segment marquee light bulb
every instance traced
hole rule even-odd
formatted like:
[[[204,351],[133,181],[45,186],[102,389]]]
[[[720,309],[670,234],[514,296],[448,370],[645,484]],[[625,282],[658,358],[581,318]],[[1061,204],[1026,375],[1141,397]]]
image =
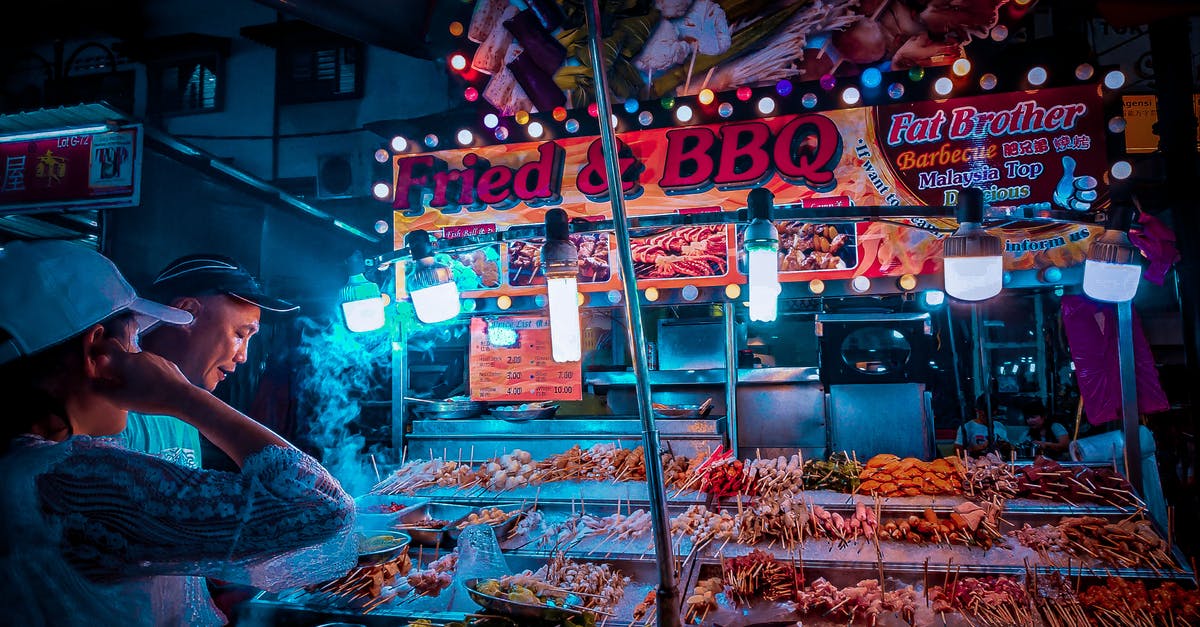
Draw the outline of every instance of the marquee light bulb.
[[[465,146],[471,144],[474,140],[473,134],[470,130],[466,129],[462,129],[458,131],[456,138],[459,144]]]
[[[1048,77],[1047,70],[1043,67],[1039,66],[1035,66],[1028,71],[1027,75],[1027,79],[1031,86],[1040,86],[1045,83]]]
[[[757,106],[758,112],[763,115],[768,115],[774,112],[776,107],[774,99],[768,97],[764,97],[758,101]]]
[[[390,143],[391,147],[394,152],[402,152],[406,151],[408,147],[408,143],[407,139],[401,136],[394,136]]]

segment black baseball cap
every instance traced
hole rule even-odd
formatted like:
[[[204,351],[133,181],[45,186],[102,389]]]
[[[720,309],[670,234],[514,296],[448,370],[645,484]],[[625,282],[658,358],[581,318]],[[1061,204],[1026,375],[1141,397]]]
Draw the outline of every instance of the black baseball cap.
[[[237,261],[227,256],[203,253],[184,256],[170,263],[160,272],[146,292],[161,301],[168,302],[179,297],[223,293],[257,306],[266,311],[284,313],[296,311],[300,307],[287,301],[266,294],[259,282]]]

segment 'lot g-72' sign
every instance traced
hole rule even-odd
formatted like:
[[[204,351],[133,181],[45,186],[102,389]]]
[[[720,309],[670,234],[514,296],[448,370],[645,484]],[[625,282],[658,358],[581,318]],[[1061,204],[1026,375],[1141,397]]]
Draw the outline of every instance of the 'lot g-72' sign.
[[[116,131],[92,133],[72,133],[14,141],[0,141],[0,213],[34,211],[40,208],[79,206],[110,207],[135,205],[139,202],[141,158],[141,127],[135,126]]]

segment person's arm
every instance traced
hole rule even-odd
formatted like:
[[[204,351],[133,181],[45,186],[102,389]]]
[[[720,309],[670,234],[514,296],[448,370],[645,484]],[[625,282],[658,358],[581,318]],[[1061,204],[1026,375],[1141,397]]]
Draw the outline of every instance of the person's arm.
[[[172,362],[151,353],[130,353],[114,343],[111,350],[106,353],[102,366],[107,385],[105,391],[128,409],[145,413],[173,415],[193,426],[241,467],[249,456],[269,446],[292,448],[291,444],[264,426],[251,419],[206,391],[189,383]]]
[[[1056,439],[1053,441],[1045,441],[1035,442],[1035,444],[1041,446],[1044,450],[1059,453],[1065,452],[1069,446],[1069,439],[1065,427],[1053,422],[1050,428],[1051,436]]]
[[[269,446],[247,458],[241,473],[189,469],[150,455],[132,452],[102,439],[77,438],[67,443],[72,452],[37,479],[39,510],[53,524],[62,525],[65,558],[81,573],[100,578],[124,578],[157,575],[200,575],[271,589],[316,582],[343,574],[355,563],[354,502],[317,461],[295,449]]]

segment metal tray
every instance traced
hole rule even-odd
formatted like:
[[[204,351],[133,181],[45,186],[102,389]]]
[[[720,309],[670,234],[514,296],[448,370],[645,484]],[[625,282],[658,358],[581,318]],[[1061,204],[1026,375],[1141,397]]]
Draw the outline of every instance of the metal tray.
[[[393,527],[411,536],[413,543],[420,546],[454,546],[461,531],[456,525],[472,512],[478,512],[480,508],[476,506],[429,502],[405,512]],[[429,528],[421,527],[421,521],[442,520],[449,521],[445,528]]]
[[[398,524],[404,514],[410,510],[428,503],[428,499],[417,499],[400,495],[389,495],[367,494],[355,498],[356,510],[356,528],[361,529],[388,529]],[[385,505],[393,503],[405,505],[401,509],[391,512],[374,512],[366,511],[374,506]]]
[[[547,406],[549,407],[521,410],[506,409],[501,407],[494,407],[488,411],[494,417],[511,422],[522,422],[530,420],[547,418],[552,417],[558,410],[558,405]]]
[[[581,611],[569,608],[521,603],[481,593],[476,588],[480,580],[476,578],[465,580],[464,586],[473,600],[482,607],[506,616],[531,620],[550,622],[561,621],[582,615]]]

